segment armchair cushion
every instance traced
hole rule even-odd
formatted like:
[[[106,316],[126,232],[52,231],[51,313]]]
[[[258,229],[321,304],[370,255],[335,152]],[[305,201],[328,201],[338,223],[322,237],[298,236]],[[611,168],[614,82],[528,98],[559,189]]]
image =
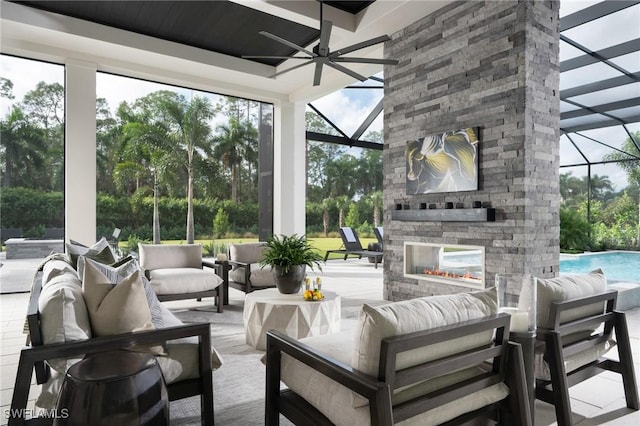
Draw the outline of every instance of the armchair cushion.
[[[169,268],[202,268],[202,246],[198,244],[165,245],[139,244],[140,265],[145,270],[153,270]]]
[[[353,367],[364,373],[376,377],[378,372],[380,344],[383,338],[429,329],[497,314],[497,293],[495,287],[484,291],[418,298],[389,304],[374,308],[365,304],[359,316],[359,326],[356,335],[356,344],[352,362]],[[491,342],[491,334],[483,333],[472,338],[456,339],[445,343],[403,353],[398,358],[397,369],[401,369],[431,360],[469,348],[477,347],[480,342]]]
[[[204,270],[200,268],[186,267],[177,267],[175,268],[168,268],[149,270],[149,276],[151,285],[157,295],[179,294],[200,292],[212,290],[224,282],[219,276],[210,271]]]
[[[230,244],[229,249],[230,259],[236,261],[252,264],[255,263],[259,263],[263,256],[263,252],[266,248],[266,244],[263,242],[256,242],[254,243]]]
[[[562,301],[584,297],[602,293],[606,290],[606,279],[603,271],[599,269],[587,274],[567,275],[549,279],[537,279],[537,327],[547,329],[553,329],[555,325],[551,322],[550,313],[551,303],[555,301]],[[562,322],[570,321],[592,313],[600,312],[604,311],[604,303],[597,303],[588,306],[563,312],[560,318]]]
[[[258,287],[273,286],[275,283],[273,275],[272,268],[268,265],[263,268],[260,267],[259,263],[251,263],[249,265],[251,273],[250,274],[250,278],[252,287]],[[229,272],[229,278],[234,281],[239,283],[246,284],[245,279],[245,266],[241,266],[236,268],[235,268]]]

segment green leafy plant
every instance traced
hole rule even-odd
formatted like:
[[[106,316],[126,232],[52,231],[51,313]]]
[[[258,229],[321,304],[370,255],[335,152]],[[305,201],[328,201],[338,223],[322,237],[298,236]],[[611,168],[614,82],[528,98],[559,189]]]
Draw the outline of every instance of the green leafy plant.
[[[299,236],[295,234],[290,236],[282,235],[278,236],[274,235],[268,238],[266,242],[267,249],[264,251],[263,258],[260,263],[261,266],[269,265],[273,267],[277,266],[281,267],[284,274],[287,274],[294,265],[308,265],[312,270],[316,266],[322,271],[321,262],[323,259],[314,249],[312,245],[306,240],[305,236]]]

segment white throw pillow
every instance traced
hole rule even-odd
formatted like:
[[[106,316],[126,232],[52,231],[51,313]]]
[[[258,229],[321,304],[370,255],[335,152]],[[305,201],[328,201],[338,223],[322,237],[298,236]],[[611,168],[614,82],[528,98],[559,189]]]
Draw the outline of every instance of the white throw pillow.
[[[141,267],[145,270],[151,270],[167,268],[202,268],[202,244],[168,244],[164,245],[144,244],[140,243],[138,244]]]
[[[139,331],[151,330],[155,329],[151,322],[151,315],[147,302],[143,283],[138,269],[115,286],[110,280],[91,263],[86,261],[84,268],[83,285],[83,294],[91,322],[92,333],[97,336],[106,336]],[[148,349],[151,353],[158,354],[164,353],[163,349],[157,345]]]

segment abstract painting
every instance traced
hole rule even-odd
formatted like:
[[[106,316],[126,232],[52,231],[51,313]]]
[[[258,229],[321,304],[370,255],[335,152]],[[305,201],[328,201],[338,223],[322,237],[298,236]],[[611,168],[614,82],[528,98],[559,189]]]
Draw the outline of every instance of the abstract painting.
[[[407,143],[406,152],[406,194],[419,194],[478,190],[478,128],[466,128],[426,136]]]

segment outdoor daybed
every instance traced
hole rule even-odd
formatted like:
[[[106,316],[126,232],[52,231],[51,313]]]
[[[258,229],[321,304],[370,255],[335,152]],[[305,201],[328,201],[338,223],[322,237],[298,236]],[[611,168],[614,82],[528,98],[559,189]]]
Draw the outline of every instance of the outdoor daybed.
[[[212,371],[220,367],[221,359],[211,346],[210,335],[210,324],[184,324],[159,302],[134,259],[126,259],[110,267],[93,259],[105,260],[106,252],[89,248],[85,255],[52,254],[41,266],[35,276],[31,291],[27,316],[28,345],[21,351],[11,405],[12,413],[25,413],[33,371],[36,375],[36,383],[42,385],[42,391],[36,402],[36,409],[47,410],[54,408],[67,369],[88,354],[130,348],[150,352],[157,360],[165,380],[170,401],[200,394],[202,424],[214,425]],[[9,425],[37,423],[37,419],[16,418],[9,418]]]

